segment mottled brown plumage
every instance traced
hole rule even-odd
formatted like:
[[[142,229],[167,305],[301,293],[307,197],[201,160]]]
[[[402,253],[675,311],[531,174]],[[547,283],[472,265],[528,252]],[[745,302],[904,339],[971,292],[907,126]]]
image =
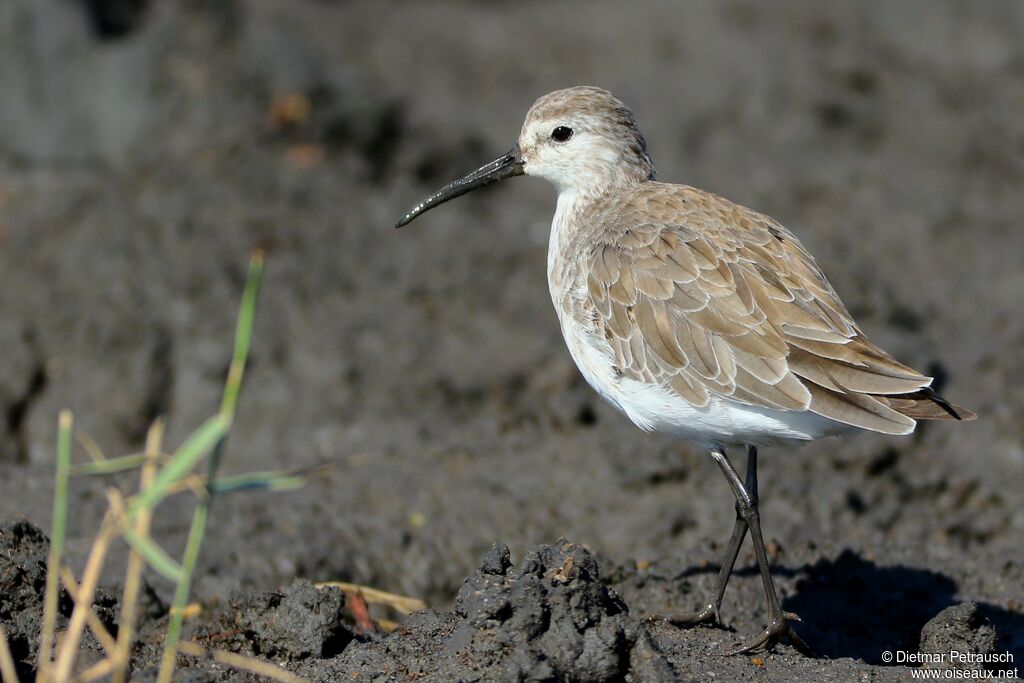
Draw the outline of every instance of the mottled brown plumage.
[[[842,423],[882,433],[901,434],[913,429],[915,420],[973,416],[959,407],[954,415],[940,408],[930,396],[914,393],[930,384],[932,379],[902,364],[865,337],[810,254],[793,234],[773,219],[712,194],[690,187],[651,182],[636,185],[628,191],[600,197],[589,207],[582,267],[588,295],[582,306],[593,311],[591,321],[597,333],[605,337],[615,352],[615,370],[636,380],[667,385],[693,406],[705,406],[712,395],[775,410],[807,410]]]

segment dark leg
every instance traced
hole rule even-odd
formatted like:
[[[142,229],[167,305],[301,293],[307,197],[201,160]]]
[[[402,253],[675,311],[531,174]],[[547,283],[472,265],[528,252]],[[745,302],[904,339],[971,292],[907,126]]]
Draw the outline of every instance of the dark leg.
[[[729,542],[722,561],[711,599],[700,611],[671,616],[666,619],[675,625],[688,625],[706,623],[718,626],[722,625],[720,611],[725,591],[741,546],[748,530],[748,525],[741,512],[738,500],[735,505],[736,517]],[[752,497],[756,500],[757,480],[756,472],[757,462],[757,448],[749,445],[747,457],[746,486],[748,492],[753,491]]]
[[[722,449],[712,451],[712,455],[722,470],[736,498],[738,508],[749,529],[760,571],[769,609],[769,624],[757,638],[728,654],[745,654],[761,650],[769,650],[775,646],[783,636],[787,636],[793,645],[802,653],[809,656],[815,656],[810,649],[792,628],[789,621],[799,621],[798,616],[782,611],[771,575],[761,530],[757,496],[756,467],[756,450],[748,450],[748,470],[746,487]]]

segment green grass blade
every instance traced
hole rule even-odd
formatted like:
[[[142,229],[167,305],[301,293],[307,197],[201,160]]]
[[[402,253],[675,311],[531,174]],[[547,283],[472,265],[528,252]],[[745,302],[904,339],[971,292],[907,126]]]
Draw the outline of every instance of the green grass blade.
[[[217,472],[237,406],[252,339],[256,308],[264,264],[263,251],[257,250],[252,254],[236,327],[235,345],[218,417],[225,431],[221,438],[216,441],[213,452],[207,463],[207,481],[215,484]],[[159,674],[156,683],[170,683],[174,670],[183,620],[184,608],[188,600],[192,578],[203,542],[213,491],[209,488],[210,496],[199,501],[195,511],[182,563],[182,575],[178,580],[171,610]]]
[[[307,482],[307,477],[283,471],[270,471],[268,472],[257,472],[226,477],[220,477],[209,487],[212,492],[217,494],[244,491],[265,490],[276,491],[291,490],[303,487]]]
[[[150,566],[171,581],[180,581],[183,574],[181,565],[156,543],[152,539],[138,535],[131,529],[126,527],[122,532],[125,539],[145,560]]]
[[[158,679],[158,683],[169,683],[173,674],[184,617],[184,609],[188,601],[193,573],[198,560],[198,556],[202,545],[209,508],[208,501],[201,501],[195,510],[184,555],[182,561],[182,572],[177,581],[174,599],[171,607]]]
[[[58,423],[58,438],[53,515],[44,598],[44,609],[39,658],[39,675],[44,676],[49,669],[52,646],[55,634],[59,585],[59,570],[66,538],[66,531],[68,500],[68,487],[73,431],[73,418],[71,413],[65,410],[60,413]]]
[[[70,474],[74,476],[108,474],[112,474],[141,467],[146,461],[148,457],[144,454],[134,454],[95,462],[78,464],[70,467]]]
[[[264,265],[263,251],[255,250],[251,257],[236,328],[233,356],[221,404],[220,414],[229,421],[233,420],[238,401],[245,369],[250,349],[257,303]]]
[[[140,493],[130,507],[129,514],[133,515],[140,509],[153,507],[166,496],[171,486],[189,474],[198,462],[225,438],[229,429],[229,421],[218,415],[209,419],[187,439],[171,457],[170,461],[159,473],[150,487]]]

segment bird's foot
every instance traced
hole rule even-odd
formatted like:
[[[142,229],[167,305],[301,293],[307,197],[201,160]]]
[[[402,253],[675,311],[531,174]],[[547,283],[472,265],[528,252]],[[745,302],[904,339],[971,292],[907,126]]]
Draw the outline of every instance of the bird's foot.
[[[714,627],[725,628],[721,619],[718,606],[710,603],[702,609],[694,612],[669,615],[655,615],[648,618],[648,622],[656,622],[663,621],[678,626],[706,625]]]
[[[791,622],[797,622],[802,621],[795,613],[783,612],[777,617],[773,618],[769,624],[760,635],[750,642],[727,653],[729,656],[759,652],[770,651],[776,646],[783,637],[787,637],[792,645],[802,654],[816,659],[817,655],[800,637],[792,627]]]

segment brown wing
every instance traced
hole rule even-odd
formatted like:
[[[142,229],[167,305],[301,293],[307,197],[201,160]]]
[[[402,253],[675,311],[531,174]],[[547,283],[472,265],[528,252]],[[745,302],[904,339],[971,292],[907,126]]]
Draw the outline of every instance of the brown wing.
[[[776,410],[809,410],[846,424],[884,433],[903,434],[914,430],[914,417],[929,416],[925,410],[912,407],[928,400],[915,395],[932,380],[900,363],[865,338],[809,253],[789,231],[766,216],[693,188],[650,183],[601,211],[587,276],[589,297],[616,356],[616,365],[627,377],[670,386],[691,405],[704,406],[713,395]]]

